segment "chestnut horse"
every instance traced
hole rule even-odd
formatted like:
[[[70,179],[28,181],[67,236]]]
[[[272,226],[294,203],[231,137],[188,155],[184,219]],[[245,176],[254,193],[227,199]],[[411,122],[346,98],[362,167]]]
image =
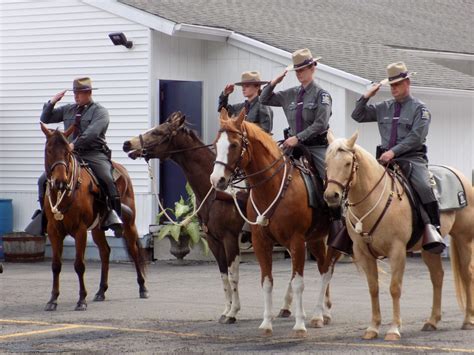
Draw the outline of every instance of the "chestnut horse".
[[[76,257],[74,267],[79,279],[79,298],[75,310],[87,310],[86,298],[87,294],[84,281],[85,264],[84,259],[88,230],[92,230],[92,237],[99,250],[101,261],[101,279],[99,289],[95,296],[94,301],[103,301],[108,287],[108,276],[110,248],[106,240],[104,231],[99,227],[99,220],[105,212],[105,204],[101,203],[96,199],[100,191],[99,187],[86,169],[82,168],[70,147],[66,138],[75,130],[73,126],[63,133],[58,130],[50,130],[41,122],[41,128],[47,138],[45,149],[45,168],[47,175],[47,189],[44,201],[44,209],[47,220],[47,234],[51,243],[52,255],[53,286],[51,297],[44,310],[51,311],[56,310],[59,293],[59,276],[62,264],[63,240],[69,233],[75,240]],[[140,298],[148,298],[148,292],[145,286],[144,271],[145,264],[135,223],[135,206],[133,189],[130,178],[123,166],[114,162],[114,168],[118,170],[121,176],[117,183],[122,203],[123,235],[126,241],[127,250],[134,262],[137,273]]]
[[[312,254],[316,257],[322,278],[322,282],[315,312],[311,321],[312,326],[319,327],[330,319],[329,307],[330,301],[325,302],[326,293],[334,268],[334,262],[341,254],[331,248],[326,252],[325,236],[327,236],[329,221],[317,220],[316,228],[312,228],[313,224],[313,210],[308,205],[308,196],[300,170],[294,169],[272,137],[255,125],[244,120],[244,111],[236,118],[229,118],[226,110],[222,108],[220,116],[220,129],[216,139],[217,156],[211,179],[212,185],[221,191],[227,187],[237,169],[243,169],[251,187],[250,200],[247,205],[247,215],[252,222],[252,244],[261,269],[261,282],[264,292],[264,318],[259,328],[266,334],[272,334],[272,291],[273,287],[272,266],[272,248],[275,241],[289,250],[292,261],[292,272],[290,285],[295,297],[295,325],[293,329],[297,335],[306,335],[302,294],[304,288],[303,275],[306,253],[305,242]],[[286,184],[286,191],[282,197],[282,190]]]
[[[406,247],[412,232],[412,209],[406,194],[399,194],[399,198],[392,198],[395,192],[404,190],[386,171],[372,155],[355,143],[358,136],[356,132],[350,139],[334,139],[333,134],[328,135],[330,144],[326,157],[328,184],[324,196],[330,206],[339,206],[343,201],[343,196],[347,195],[347,201],[350,211],[346,216],[346,222],[350,236],[353,241],[354,259],[365,271],[369,287],[372,306],[372,322],[363,335],[363,339],[372,339],[378,336],[381,319],[379,299],[378,273],[376,256],[389,256],[392,274],[390,288],[393,305],[393,313],[391,326],[385,336],[385,340],[399,340],[401,323],[400,308],[401,287],[406,260]],[[451,234],[451,263],[455,281],[458,300],[464,305],[465,316],[462,329],[474,329],[474,276],[472,268],[473,263],[474,213],[474,190],[468,180],[461,173],[456,172],[464,187],[468,204],[464,208],[441,213],[441,235]],[[435,330],[441,317],[441,301],[443,274],[441,256],[422,250],[422,257],[429,270],[433,287],[433,301],[431,315],[424,325],[423,330]],[[364,219],[363,231],[371,231],[368,239],[354,227],[355,219]],[[421,250],[421,240],[411,249]]]

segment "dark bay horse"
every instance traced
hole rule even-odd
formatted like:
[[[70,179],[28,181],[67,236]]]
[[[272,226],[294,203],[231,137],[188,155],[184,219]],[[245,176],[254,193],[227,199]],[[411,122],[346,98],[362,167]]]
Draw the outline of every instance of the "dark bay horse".
[[[85,264],[84,260],[87,237],[87,231],[92,229],[92,237],[99,250],[101,261],[101,279],[99,289],[95,296],[94,301],[101,301],[105,299],[105,293],[108,287],[108,276],[110,248],[106,240],[104,231],[100,229],[99,222],[100,218],[105,212],[105,204],[101,203],[96,199],[100,191],[98,186],[87,170],[81,167],[77,159],[73,153],[66,138],[74,131],[73,125],[63,133],[58,130],[50,130],[41,122],[41,128],[46,137],[45,154],[45,168],[47,175],[47,188],[45,196],[44,205],[47,221],[47,234],[51,243],[52,255],[53,286],[51,297],[44,310],[51,311],[56,310],[59,293],[59,276],[62,265],[61,261],[64,239],[69,233],[75,240],[76,257],[74,267],[78,276],[80,289],[79,298],[75,310],[87,310],[86,297],[87,293],[84,281]],[[135,206],[133,188],[130,178],[122,165],[113,162],[114,168],[118,170],[121,176],[117,181],[117,186],[122,200],[124,238],[126,242],[127,250],[134,262],[137,273],[140,298],[148,298],[148,292],[145,286],[144,271],[145,264],[135,223]]]
[[[391,271],[390,291],[393,307],[391,325],[385,336],[385,340],[400,340],[401,319],[400,308],[400,301],[403,277],[406,261],[406,250],[413,228],[411,206],[406,194],[400,194],[398,198],[392,198],[398,190],[403,192],[403,188],[371,154],[356,144],[358,135],[356,132],[352,137],[336,139],[329,133],[328,138],[330,144],[326,157],[328,183],[324,197],[330,205],[337,206],[344,202],[342,197],[347,195],[347,206],[346,222],[349,234],[353,241],[354,259],[363,269],[366,275],[369,288],[372,307],[371,325],[364,332],[363,339],[373,339],[378,336],[381,323],[381,315],[379,297],[378,272],[376,256],[389,256]],[[474,235],[474,189],[466,177],[453,169],[464,187],[467,203],[465,208],[441,212],[441,235],[451,235],[451,263],[458,299],[465,316],[461,329],[474,330],[474,253],[473,249]],[[429,270],[433,289],[432,311],[430,316],[423,326],[423,330],[428,331],[435,330],[441,318],[441,302],[443,279],[444,275],[441,256],[422,250],[422,257]],[[413,246],[413,250],[421,250],[421,240]],[[364,218],[364,228],[356,231],[358,222],[361,226]]]
[[[157,126],[138,136],[124,142],[123,149],[133,159],[143,156],[146,160],[156,158],[163,160],[171,159],[182,168],[186,178],[195,194],[197,206],[201,204],[211,187],[209,177],[212,171],[215,155],[209,148],[205,146],[196,134],[185,125],[185,116],[179,112],[175,112],[162,124]],[[207,236],[207,240],[211,251],[216,258],[221,275],[226,301],[224,310],[219,321],[223,323],[234,323],[240,307],[240,301],[238,285],[239,281],[239,274],[240,252],[238,236],[242,228],[243,222],[236,209],[232,200],[215,199],[215,194],[211,194],[198,214]]]
[[[292,167],[274,140],[256,125],[245,121],[244,111],[235,119],[229,118],[226,110],[222,108],[220,118],[220,130],[216,139],[217,157],[211,179],[212,184],[218,189],[226,189],[236,169],[243,169],[252,188],[247,206],[247,215],[250,221],[259,221],[263,224],[252,224],[252,242],[261,270],[261,282],[264,292],[264,319],[260,326],[265,334],[272,334],[272,291],[273,287],[272,266],[272,249],[274,240],[289,250],[292,260],[292,273],[290,285],[295,295],[295,325],[293,329],[297,335],[305,336],[306,332],[302,293],[304,288],[303,275],[306,252],[305,243],[318,262],[318,267],[322,277],[322,283],[315,312],[311,322],[312,326],[319,327],[330,318],[328,303],[325,298],[329,283],[333,273],[335,260],[341,255],[330,247],[327,252],[325,241],[329,224],[329,220],[318,220],[313,230],[313,211],[308,205],[307,192],[300,172]],[[267,219],[265,212],[270,210],[271,217]],[[286,184],[286,189],[283,198],[282,191]]]

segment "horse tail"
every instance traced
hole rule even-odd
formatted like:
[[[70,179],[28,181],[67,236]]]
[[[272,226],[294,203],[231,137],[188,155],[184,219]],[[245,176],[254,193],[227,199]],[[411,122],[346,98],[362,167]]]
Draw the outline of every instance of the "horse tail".
[[[466,306],[466,300],[465,296],[466,294],[466,290],[462,281],[461,276],[460,256],[459,255],[458,249],[460,246],[456,239],[451,237],[450,240],[450,257],[456,293],[458,304],[462,311],[464,311]]]

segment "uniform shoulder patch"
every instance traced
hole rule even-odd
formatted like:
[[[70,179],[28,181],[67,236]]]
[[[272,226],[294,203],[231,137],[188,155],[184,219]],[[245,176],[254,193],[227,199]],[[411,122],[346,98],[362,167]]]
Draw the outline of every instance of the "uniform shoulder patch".
[[[330,105],[331,103],[331,99],[330,95],[326,92],[322,92],[321,95],[321,104],[326,105]]]
[[[427,108],[423,107],[421,112],[421,119],[424,120],[429,120],[431,118],[431,114],[429,110]]]

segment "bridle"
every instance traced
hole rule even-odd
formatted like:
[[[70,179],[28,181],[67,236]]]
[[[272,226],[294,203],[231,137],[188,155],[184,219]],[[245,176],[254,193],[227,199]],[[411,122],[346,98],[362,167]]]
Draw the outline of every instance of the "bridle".
[[[218,133],[235,133],[241,137],[241,145],[242,149],[239,157],[234,164],[234,166],[218,160],[215,160],[214,164],[221,165],[227,170],[231,173],[229,180],[232,186],[241,188],[242,189],[250,189],[260,185],[270,180],[282,170],[286,163],[285,159],[283,154],[278,158],[273,161],[270,165],[254,173],[247,175],[243,174],[243,168],[241,167],[241,163],[246,152],[248,152],[248,158],[250,163],[252,155],[250,151],[251,146],[250,145],[245,131],[241,132],[240,131],[221,128]],[[257,176],[269,170],[276,165],[279,161],[282,161],[281,165],[268,177],[262,180],[255,184],[251,185],[248,182],[248,178]],[[240,187],[236,185],[243,181],[247,179],[247,184],[246,188]]]
[[[346,184],[344,184],[336,180],[332,179],[326,179],[326,187],[331,183],[332,183],[338,186],[342,189],[342,200],[346,200],[347,197],[350,189],[352,186],[353,180],[357,171],[359,167],[359,165],[357,161],[356,155],[354,150],[346,149],[342,151],[348,152],[352,154],[352,159],[351,172]]]
[[[154,144],[149,145],[148,150],[155,147],[159,146],[167,142],[166,148],[165,152],[170,155],[183,152],[196,150],[213,146],[215,144],[202,145],[202,146],[172,150],[167,149],[171,144],[173,138],[177,135],[179,131],[184,129],[184,125],[177,128],[179,129],[169,129],[167,126],[167,131],[162,139],[157,142],[152,143]],[[148,161],[150,159],[147,155],[147,149],[145,149],[145,144],[142,133],[138,135],[140,143],[140,154],[139,156],[144,158]]]

